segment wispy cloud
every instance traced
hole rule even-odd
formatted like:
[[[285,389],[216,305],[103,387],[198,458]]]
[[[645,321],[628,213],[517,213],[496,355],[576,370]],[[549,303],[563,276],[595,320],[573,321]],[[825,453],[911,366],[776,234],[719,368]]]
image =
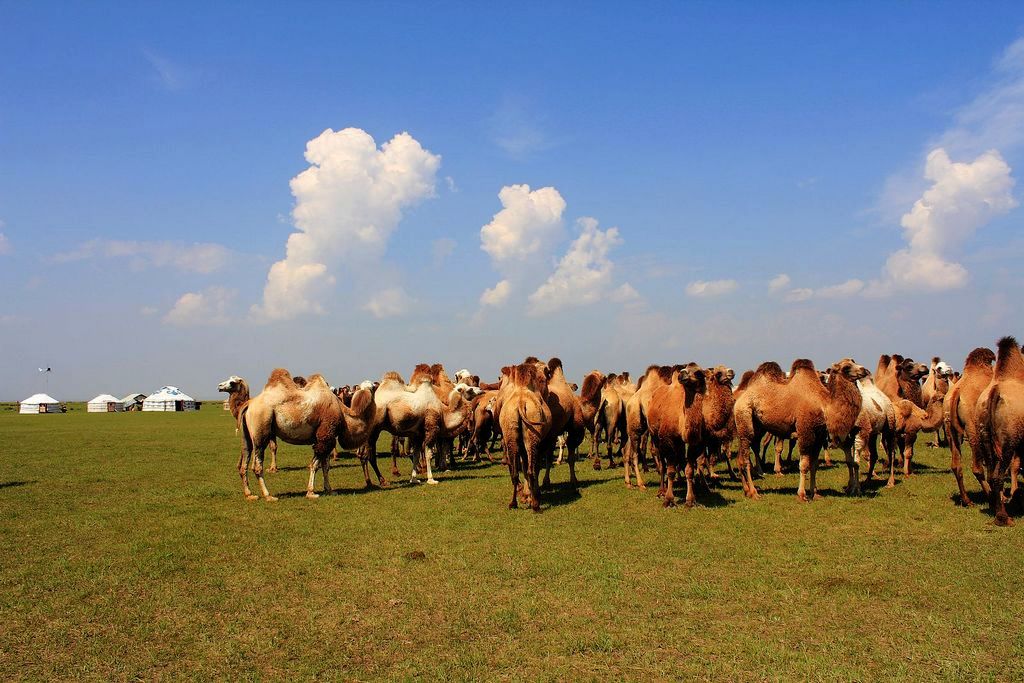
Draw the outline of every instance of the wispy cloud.
[[[131,241],[96,239],[84,243],[75,249],[54,255],[51,260],[56,263],[65,263],[93,259],[127,259],[134,270],[143,270],[150,267],[169,267],[184,271],[207,274],[218,270],[227,265],[232,252],[222,245],[213,243],[196,243],[190,244],[166,241]]]
[[[191,80],[191,76],[188,70],[151,50],[145,49],[141,52],[152,68],[157,81],[166,89],[170,91],[177,91],[187,86]]]
[[[407,312],[415,301],[402,287],[391,287],[379,291],[373,294],[367,303],[363,306],[363,310],[370,312],[375,317],[380,319],[402,315]]]
[[[453,238],[443,237],[434,240],[431,247],[433,264],[435,268],[440,267],[454,253],[457,243]]]
[[[732,292],[738,289],[738,282],[733,279],[723,279],[710,281],[700,280],[689,283],[685,289],[687,295],[694,298],[709,298],[724,295]]]
[[[544,150],[552,146],[552,142],[544,131],[542,119],[533,112],[526,98],[512,95],[505,95],[492,115],[486,122],[493,142],[514,159],[522,159],[536,152]]]

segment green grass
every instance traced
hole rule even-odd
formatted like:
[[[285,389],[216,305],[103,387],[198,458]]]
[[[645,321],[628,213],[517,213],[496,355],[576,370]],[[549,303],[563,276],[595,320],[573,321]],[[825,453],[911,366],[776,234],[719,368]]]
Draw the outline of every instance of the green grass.
[[[439,487],[401,485],[364,494],[359,466],[349,457],[331,475],[339,496],[303,499],[309,449],[282,446],[278,463],[288,469],[268,478],[279,503],[243,501],[235,465],[238,447],[231,418],[212,404],[198,413],[87,415],[81,406],[65,415],[27,417],[0,410],[0,679],[276,678],[514,680],[619,679],[1021,679],[1024,674],[1024,526],[998,530],[983,509],[955,507],[947,452],[918,448],[919,476],[853,500],[834,494],[812,504],[797,503],[795,475],[758,481],[764,500],[747,502],[734,482],[697,497],[709,507],[663,510],[653,494],[624,490],[620,470],[595,472],[585,463],[578,497],[562,488],[544,497],[544,514],[506,510],[510,487],[505,470],[496,464],[443,475]],[[836,493],[845,481],[845,467],[838,465],[823,472],[824,488]],[[552,474],[557,485],[568,480],[564,464]],[[421,550],[426,559],[406,559]]]

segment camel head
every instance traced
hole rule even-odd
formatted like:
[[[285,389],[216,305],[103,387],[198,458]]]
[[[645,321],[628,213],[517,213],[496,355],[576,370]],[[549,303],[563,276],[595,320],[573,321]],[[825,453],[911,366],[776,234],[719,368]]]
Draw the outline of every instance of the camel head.
[[[680,384],[690,387],[700,389],[706,382],[705,370],[695,363],[691,362],[677,370],[676,376]]]
[[[929,367],[921,363],[917,363],[913,359],[894,356],[894,359],[899,358],[898,365],[898,370],[901,375],[908,380],[914,382],[918,382],[929,373]]]
[[[723,365],[718,365],[710,370],[713,381],[722,386],[726,386],[731,388],[735,373],[733,369]]]
[[[218,392],[234,393],[243,389],[243,387],[247,387],[245,381],[240,377],[233,375],[218,385]]]
[[[468,380],[472,377],[472,375],[469,370],[464,368],[456,372],[454,376],[456,383],[464,383],[469,384]]]
[[[480,388],[461,382],[456,384],[449,395],[449,402],[456,395],[461,396],[468,401],[472,401],[472,399],[484,393]]]
[[[952,378],[954,373],[953,369],[946,363],[938,359],[934,359],[937,361],[933,366],[937,377],[948,380]]]
[[[852,358],[845,358],[831,365],[829,369],[830,374],[840,374],[852,382],[868,377],[870,373],[864,366],[857,364]]]

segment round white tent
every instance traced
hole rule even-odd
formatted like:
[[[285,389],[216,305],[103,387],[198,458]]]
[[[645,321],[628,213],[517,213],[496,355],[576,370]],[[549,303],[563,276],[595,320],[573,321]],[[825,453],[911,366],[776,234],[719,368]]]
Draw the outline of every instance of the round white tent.
[[[165,386],[158,391],[148,396],[143,403],[143,411],[192,411],[196,410],[196,404],[193,398],[184,393],[176,387],[170,386]]]
[[[20,402],[20,406],[19,413],[24,414],[57,413],[62,412],[60,403],[55,399],[48,395],[43,393],[38,393]]]
[[[87,402],[87,412],[105,413],[106,412],[120,412],[124,410],[124,405],[123,401],[109,394],[100,394]]]

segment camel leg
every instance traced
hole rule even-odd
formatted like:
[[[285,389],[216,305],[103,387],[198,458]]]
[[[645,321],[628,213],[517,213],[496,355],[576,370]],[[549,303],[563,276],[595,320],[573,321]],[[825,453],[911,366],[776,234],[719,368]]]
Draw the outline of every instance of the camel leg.
[[[819,463],[819,456],[816,450],[810,458],[810,486],[812,494],[812,500],[819,500],[823,497],[818,492],[816,484],[816,480]]]
[[[593,469],[597,471],[601,470],[602,468],[600,456],[600,445],[601,441],[600,434],[600,427],[596,425],[592,437],[592,455]]]
[[[849,495],[861,495],[859,475],[859,455],[855,448],[854,444],[849,442],[842,447],[845,457],[848,470],[849,478],[848,484],[845,492]]]
[[[639,435],[637,452],[643,472],[645,473],[649,472],[649,467],[647,457],[648,436],[645,431]]]
[[[811,469],[811,460],[810,455],[801,451],[799,465],[800,477],[797,495],[798,499],[803,502],[807,502],[808,498],[806,492],[806,483],[808,475]]]
[[[956,480],[961,504],[965,507],[971,507],[971,502],[968,497],[966,491],[963,478],[963,474],[961,444],[961,439],[959,438],[950,431],[948,441],[951,453],[951,463],[950,468]]]
[[[692,446],[687,447],[686,460],[684,469],[686,481],[686,492],[685,507],[691,508],[695,507],[694,478],[695,459],[692,453]]]
[[[1000,445],[996,444],[994,453],[990,453],[991,462],[987,479],[991,490],[990,501],[995,520],[996,526],[1013,526],[1013,521],[1008,515],[1003,497],[1004,471],[1004,465]]]
[[[783,448],[783,441],[780,439],[775,441],[774,473],[776,477],[783,477],[783,469],[781,461],[781,456]]]
[[[904,435],[903,454],[904,477],[908,477],[912,476],[911,460],[913,453],[913,446],[917,436]]]
[[[676,470],[674,458],[663,464],[663,478],[665,482],[665,490],[663,507],[675,507],[675,500],[673,488],[673,483],[676,476]]]
[[[270,502],[277,501],[277,498],[271,495],[266,485],[263,472],[263,461],[264,451],[262,447],[257,447],[254,454],[255,458],[253,465],[253,471],[257,478],[263,499]]]
[[[243,488],[243,494],[246,499],[252,501],[256,500],[258,497],[251,492],[248,482],[248,471],[252,457],[252,452],[253,446],[247,431],[243,436],[240,456],[238,466],[238,470]]]
[[[276,463],[277,444],[276,439],[273,439],[269,442],[268,447],[270,452],[271,460],[270,466],[267,471],[269,473],[275,473],[278,471]]]
[[[333,451],[333,447],[330,452],[323,452],[327,450],[325,448],[317,455],[320,466],[322,470],[324,495],[330,495],[333,491],[333,490],[329,482],[329,475],[331,454]]]
[[[740,437],[739,444],[739,448],[737,452],[737,468],[740,479],[743,486],[745,496],[754,499],[760,498],[753,481],[751,469],[750,454],[752,451],[752,446],[750,441]]]
[[[425,444],[424,447],[425,460],[427,475],[427,484],[434,485],[439,483],[432,475],[431,463],[433,450],[430,446]]]
[[[518,508],[518,495],[520,482],[519,471],[518,444],[513,443],[506,441],[504,449],[508,465],[509,472],[512,485],[512,498],[508,506],[509,510]]]
[[[401,476],[397,463],[398,457],[400,454],[400,443],[398,437],[393,437],[391,447],[391,453],[392,467],[391,474],[393,477],[397,477]]]

